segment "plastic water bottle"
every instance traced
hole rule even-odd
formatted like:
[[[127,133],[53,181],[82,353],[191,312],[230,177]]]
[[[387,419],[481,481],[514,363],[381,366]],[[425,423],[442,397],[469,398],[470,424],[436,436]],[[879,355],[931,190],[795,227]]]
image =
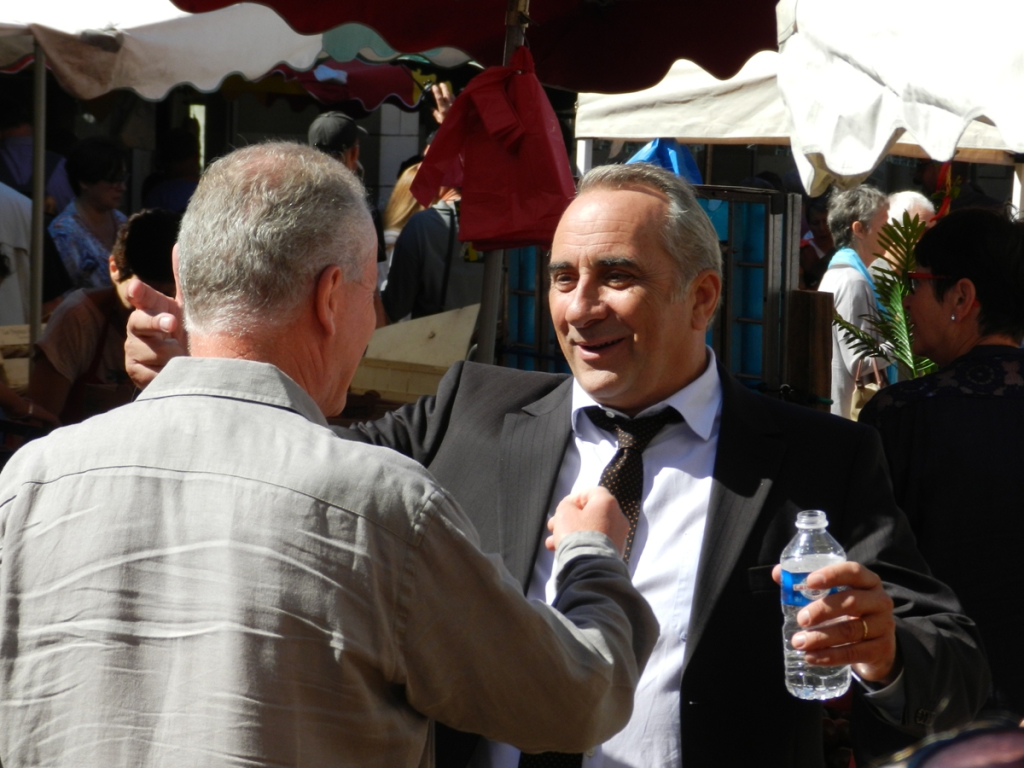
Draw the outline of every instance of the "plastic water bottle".
[[[784,617],[783,636],[785,663],[786,687],[792,695],[800,699],[823,700],[835,698],[844,694],[850,686],[850,666],[815,666],[806,664],[804,651],[794,649],[791,642],[793,635],[802,630],[797,621],[797,614],[805,606],[839,589],[808,590],[805,583],[808,574],[821,568],[846,561],[845,551],[827,531],[827,517],[823,511],[803,511],[798,513],[796,524],[797,534],[783,551],[781,556],[782,578],[781,602]]]

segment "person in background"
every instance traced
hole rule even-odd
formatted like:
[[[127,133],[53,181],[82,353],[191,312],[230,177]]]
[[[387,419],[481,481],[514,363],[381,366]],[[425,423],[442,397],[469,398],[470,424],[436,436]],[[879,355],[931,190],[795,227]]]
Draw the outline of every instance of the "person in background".
[[[889,206],[889,223],[896,222],[902,223],[904,214],[909,214],[912,221],[915,217],[928,227],[932,226],[935,213],[935,207],[929,199],[919,192],[908,190],[890,194],[888,198]],[[882,257],[875,260],[870,267],[873,273],[886,272],[892,272],[894,268],[893,257],[888,251],[882,251]]]
[[[469,247],[458,240],[460,189],[442,188],[437,202],[412,216],[397,239],[394,249],[386,288],[381,295],[384,309],[390,322],[423,317],[479,303],[481,299],[484,267],[484,260],[471,260]]]
[[[392,259],[395,244],[402,230],[413,215],[425,209],[410,192],[411,185],[419,168],[418,162],[403,171],[399,177],[384,210],[383,221],[386,254],[387,260],[378,264],[378,289],[382,291],[386,288],[387,275]]]
[[[659,633],[652,611],[632,585],[621,555],[629,525],[608,490],[595,487],[565,500],[548,531],[560,583],[555,607],[526,599],[499,559],[484,554],[466,513],[426,470],[395,452],[340,439],[325,420],[343,409],[349,383],[373,331],[376,244],[364,190],[350,171],[306,146],[272,142],[240,149],[210,165],[187,209],[180,233],[178,282],[194,357],[178,357],[134,403],[22,447],[0,475],[0,670],[0,758],[5,766],[325,768],[342,766],[431,767],[435,719],[532,748],[581,749],[610,736],[629,720],[636,683]]]
[[[177,213],[184,213],[189,200],[197,187],[200,173],[200,147],[198,137],[184,126],[169,131],[160,145],[159,156],[162,172],[160,179],[143,195],[143,208],[168,210]]]
[[[32,198],[33,160],[33,130],[29,96],[23,98],[0,98],[0,182],[13,188],[27,197]],[[67,173],[65,159],[57,153],[47,150],[45,154],[45,203],[47,216],[54,216],[66,207],[74,197]]]
[[[967,209],[949,214],[924,234],[916,249],[917,272],[911,274],[912,291],[904,305],[914,327],[913,352],[931,359],[940,367],[937,372],[885,388],[866,405],[859,419],[880,433],[897,503],[905,511],[922,553],[937,577],[953,588],[981,632],[993,673],[993,694],[988,707],[1024,717],[1024,661],[1019,640],[1024,634],[1024,611],[1019,610],[1024,584],[1024,571],[1019,566],[1024,530],[1021,501],[1024,496],[1024,474],[1020,469],[1021,443],[1024,426],[1024,351],[1019,348],[1024,335],[1024,224],[991,210]]]
[[[115,140],[104,137],[93,137],[79,142],[69,155],[67,165],[68,175],[75,197],[48,227],[74,288],[105,288],[111,285],[108,267],[108,260],[118,232],[126,217],[119,209],[126,188],[127,176],[123,149]]]
[[[168,211],[150,210],[133,215],[121,229],[107,264],[112,287],[75,291],[58,307],[37,344],[29,388],[30,398],[59,416],[64,424],[73,423],[129,402],[135,390],[125,372],[123,360],[126,320],[132,309],[126,296],[129,280],[134,276],[165,294],[173,295],[172,253],[181,216]]]
[[[977,183],[970,181],[971,164],[964,162],[953,162],[950,169],[953,185],[958,187],[958,195],[951,200],[949,210],[954,211],[967,208],[980,207],[1000,211],[1005,203],[989,196]],[[939,186],[943,162],[923,158],[918,164],[913,181],[921,186],[921,192],[938,205],[945,190],[945,184],[941,190]]]
[[[31,199],[0,182],[0,268],[4,272],[0,282],[0,325],[18,325],[27,324],[29,320],[30,286],[30,259],[32,206]]]
[[[47,426],[59,426],[59,420],[47,410],[36,404],[30,399],[22,396],[16,391],[0,381],[0,418],[16,420],[34,420]],[[4,285],[5,281],[12,277],[8,258],[0,252],[0,286]]]
[[[890,194],[888,199],[889,205],[889,219],[902,222],[904,213],[908,213],[911,219],[916,217],[927,226],[932,226],[936,210],[934,204],[922,193],[911,190],[906,190]]]
[[[865,317],[873,312],[878,303],[873,279],[868,269],[882,251],[877,238],[888,219],[888,204],[886,195],[869,185],[861,185],[850,190],[834,195],[829,205],[828,224],[837,248],[817,290],[834,294],[834,310],[846,321],[868,332],[872,330]],[[833,325],[831,412],[850,419],[853,394],[858,380],[864,381],[876,375],[875,368],[852,351],[845,341],[845,332]],[[887,362],[879,361],[878,370],[882,376]]]
[[[311,123],[308,132],[308,141],[309,145],[332,157],[362,179],[364,171],[359,161],[360,151],[360,139],[368,135],[367,131],[346,114],[339,111],[330,111],[321,114]],[[381,263],[387,263],[383,222],[379,210],[374,206],[370,206],[371,214],[378,241],[377,261],[379,273]],[[380,327],[387,324],[387,317],[381,301],[381,294],[379,288],[374,295],[376,326]]]
[[[31,399],[21,396],[18,392],[4,384],[0,382],[0,417],[18,421],[33,421],[45,426],[54,427],[59,426],[60,422],[55,416],[45,409],[35,404]]]
[[[806,217],[809,229],[801,239],[799,256],[803,287],[809,290],[816,290],[836,249],[828,224],[828,193],[809,200],[806,210]]]

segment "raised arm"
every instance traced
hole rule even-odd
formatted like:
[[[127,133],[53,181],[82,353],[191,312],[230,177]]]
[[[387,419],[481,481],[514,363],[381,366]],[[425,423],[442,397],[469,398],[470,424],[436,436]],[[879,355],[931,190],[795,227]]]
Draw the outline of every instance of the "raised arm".
[[[525,751],[580,752],[606,740],[624,727],[632,712],[633,691],[658,634],[658,625],[647,603],[633,587],[619,553],[628,525],[610,494],[598,489],[561,502],[554,523],[559,591],[553,607],[524,599],[520,587],[496,557],[480,554],[471,525],[446,496],[436,496],[436,507],[428,512],[422,542],[409,569],[404,601],[408,611],[405,635],[399,639],[404,666],[399,679],[413,707],[447,725],[517,746]]]

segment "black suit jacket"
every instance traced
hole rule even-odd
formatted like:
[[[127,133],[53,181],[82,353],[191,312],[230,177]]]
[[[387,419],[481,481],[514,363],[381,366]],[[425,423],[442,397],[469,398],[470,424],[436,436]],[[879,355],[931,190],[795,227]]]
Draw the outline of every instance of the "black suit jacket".
[[[680,695],[684,766],[819,766],[822,762],[822,707],[790,697],[784,686],[779,590],[770,573],[794,532],[797,511],[823,508],[828,514],[831,532],[847,550],[849,559],[863,563],[880,575],[896,605],[898,649],[903,661],[907,704],[900,723],[889,722],[863,701],[856,682],[853,729],[859,761],[904,747],[931,730],[955,726],[973,717],[987,696],[990,678],[973,623],[963,616],[952,592],[929,575],[903,515],[895,505],[877,434],[861,425],[752,394],[721,369],[723,408],[712,490],[689,627]],[[405,407],[377,422],[358,426],[358,439],[390,446],[422,463],[454,495],[478,528],[484,550],[500,553],[513,576],[528,584],[571,428],[571,378],[464,363],[455,365],[442,381],[437,396]],[[474,742],[439,732],[438,765],[464,765]]]

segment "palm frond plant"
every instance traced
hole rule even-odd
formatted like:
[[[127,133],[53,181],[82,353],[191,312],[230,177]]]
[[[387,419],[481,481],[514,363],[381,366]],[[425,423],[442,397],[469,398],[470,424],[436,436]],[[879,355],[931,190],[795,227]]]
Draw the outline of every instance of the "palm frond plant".
[[[916,270],[914,250],[927,225],[915,215],[912,219],[905,211],[902,221],[892,220],[882,228],[879,239],[880,246],[888,252],[892,270],[871,270],[880,302],[872,313],[862,316],[870,330],[863,330],[834,313],[833,323],[842,330],[844,343],[859,356],[882,358],[896,365],[903,379],[917,378],[935,370],[935,364],[927,358],[912,353],[913,328],[904,310],[903,301],[910,291],[910,279],[908,275]]]

